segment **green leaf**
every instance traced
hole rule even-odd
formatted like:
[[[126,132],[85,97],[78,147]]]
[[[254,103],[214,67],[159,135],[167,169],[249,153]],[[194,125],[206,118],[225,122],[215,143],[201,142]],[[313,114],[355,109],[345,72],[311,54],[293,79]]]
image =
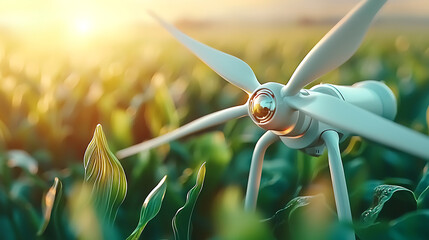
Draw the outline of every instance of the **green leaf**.
[[[417,200],[418,208],[423,209],[429,209],[429,186],[427,186],[425,190],[421,193]]]
[[[127,190],[127,185],[125,173],[120,163],[113,153],[109,149],[105,136],[102,130],[102,126],[99,124],[96,128],[94,135],[85,152],[84,159],[85,176],[84,181],[92,186],[92,192],[91,196],[94,206],[96,207],[101,218],[110,224],[114,222],[119,206],[121,205],[125,198]]]
[[[154,74],[151,80],[151,90],[154,98],[147,102],[147,107],[144,113],[145,118],[149,124],[150,131],[154,137],[160,135],[166,131],[171,130],[175,128],[179,125],[179,117],[174,104],[174,101],[169,91],[167,83],[165,81],[165,77],[163,73],[158,72]]]
[[[416,196],[420,196],[425,190],[429,185],[429,162],[425,167],[423,171],[423,175],[416,188],[414,192]]]
[[[398,240],[417,240],[426,239],[429,234],[429,228],[426,226],[429,221],[429,210],[417,210],[419,211],[414,211],[403,216],[390,222],[377,223],[365,228],[359,229],[359,234],[360,239],[371,240],[387,239]]]
[[[307,186],[312,179],[312,173],[314,162],[310,155],[303,153],[305,152],[297,151],[296,153],[297,163],[296,161],[297,167],[297,172],[299,173],[298,177],[299,177],[298,181],[301,186]]]
[[[293,239],[326,239],[332,228],[337,221],[334,213],[326,203],[325,197],[320,194],[319,195],[309,196],[303,196],[297,197],[289,201],[284,208],[277,211],[271,218],[262,221],[269,223],[277,238],[282,239],[287,238],[291,238],[290,235],[295,237]],[[308,231],[307,229],[312,229],[312,231]]]
[[[119,109],[116,109],[112,111],[111,116],[111,127],[113,134],[115,137],[117,141],[117,145],[118,145],[122,147],[128,146],[132,144],[132,134],[131,129],[132,131],[131,123],[132,123],[129,111],[127,111]]]
[[[54,223],[55,224],[59,224],[58,223],[54,221],[59,221],[56,219],[58,212],[58,207],[60,200],[61,202],[62,194],[62,183],[56,176],[54,182],[54,183],[45,195],[42,202],[43,216],[44,220],[42,225],[41,225],[37,234],[39,236],[41,236],[45,231],[47,227],[50,222],[52,216]]]
[[[35,183],[29,178],[20,178],[13,181],[9,192],[3,192],[6,194],[5,197],[4,208],[0,209],[1,215],[8,216],[11,226],[15,235],[15,238],[27,239],[34,238],[39,228],[41,223],[41,219],[31,200],[34,195],[38,193],[38,190]],[[27,231],[22,231],[23,228]],[[4,190],[2,188],[2,193]]]
[[[204,134],[196,138],[191,141],[191,146],[190,151],[192,154],[192,158],[198,165],[202,162],[207,162],[208,167],[210,168],[210,172],[205,176],[206,182],[205,186],[205,190],[210,192],[214,189],[215,185],[221,181],[226,169],[229,164],[232,157],[232,153],[228,145],[222,132],[216,131],[208,134]]]
[[[216,236],[212,239],[233,240],[240,239],[251,240],[255,239],[256,240],[262,239],[266,240],[274,238],[269,229],[268,224],[259,221],[261,218],[258,212],[245,211],[243,207],[243,198],[240,187],[229,187],[220,193],[216,200],[215,207],[216,207],[214,212],[216,220]]]
[[[290,216],[290,214],[298,208],[306,206],[310,204],[311,202],[316,201],[325,201],[323,195],[316,195],[314,196],[303,196],[297,197],[288,202],[286,206],[283,208],[279,210],[270,218],[263,220],[265,222],[270,222],[270,226],[271,225],[275,227],[280,225],[284,223]]]
[[[12,183],[12,174],[8,165],[7,159],[7,155],[2,152],[0,152],[0,175],[1,187],[2,185],[5,189],[3,190],[9,190]]]
[[[140,218],[138,225],[131,235],[126,240],[134,240],[139,238],[143,230],[149,221],[155,217],[158,213],[161,207],[164,196],[166,191],[167,185],[165,181],[168,176],[164,176],[158,184],[149,194],[145,200],[141,209]]]
[[[428,226],[429,220],[429,210],[422,210],[418,211],[412,212],[403,216],[403,217],[399,218],[391,223],[391,227],[388,235],[391,236],[391,239],[400,239],[415,240],[426,239],[429,235],[429,230]]]
[[[346,148],[342,151],[341,155],[343,156],[354,157],[360,156],[363,151],[366,147],[366,145],[367,145],[365,141],[362,141],[362,138],[358,136],[352,136],[350,139],[348,144]]]
[[[262,209],[269,210],[271,213],[279,208],[272,203],[275,202],[282,198],[282,196],[294,194],[297,190],[296,189],[298,182],[298,176],[297,172],[296,167],[291,165],[289,161],[287,161],[283,158],[278,157],[264,162],[263,166],[262,175],[260,183],[259,195],[258,200],[258,206]]]
[[[187,193],[187,197],[185,205],[178,210],[173,218],[172,223],[175,239],[190,239],[190,233],[191,219],[192,213],[196,203],[198,197],[202,189],[204,181],[206,170],[205,163],[203,163],[198,171],[196,183],[194,187]]]
[[[387,220],[391,220],[399,217],[410,211],[416,210],[417,204],[414,194],[411,190],[400,186],[390,185],[379,185],[374,190],[374,194],[373,203],[371,207],[362,213],[362,220],[365,225],[370,225],[378,221]]]

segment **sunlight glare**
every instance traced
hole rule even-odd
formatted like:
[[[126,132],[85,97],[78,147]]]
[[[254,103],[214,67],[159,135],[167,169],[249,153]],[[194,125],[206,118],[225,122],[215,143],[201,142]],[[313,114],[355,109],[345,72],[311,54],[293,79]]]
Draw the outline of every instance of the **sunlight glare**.
[[[80,35],[86,35],[93,31],[94,27],[94,22],[90,20],[92,19],[81,17],[74,19],[73,23],[73,27],[75,32]]]

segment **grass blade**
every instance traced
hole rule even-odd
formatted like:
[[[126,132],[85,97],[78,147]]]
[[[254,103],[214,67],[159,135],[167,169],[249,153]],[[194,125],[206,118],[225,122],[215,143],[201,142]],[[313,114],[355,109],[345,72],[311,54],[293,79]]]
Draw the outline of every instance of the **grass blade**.
[[[166,191],[167,185],[165,181],[168,176],[164,176],[158,184],[149,194],[146,198],[141,209],[140,218],[138,225],[131,235],[126,240],[135,240],[139,238],[143,230],[149,221],[155,217],[158,213],[161,207],[164,196]]]
[[[114,154],[110,151],[104,134],[102,130],[102,126],[99,124],[96,128],[94,135],[85,152],[84,159],[85,176],[84,180],[92,186],[92,197],[93,203],[96,207],[101,218],[109,224],[113,223],[115,219],[117,211],[119,207],[125,199],[127,188],[127,183],[124,171],[120,163]]]
[[[62,182],[56,177],[53,184],[46,194],[43,199],[42,206],[44,218],[43,223],[40,227],[38,232],[37,233],[38,236],[41,236],[45,231],[51,219],[52,216],[54,223],[54,224],[58,224],[56,218],[55,220],[58,209],[58,206],[62,196]]]
[[[190,239],[190,233],[191,219],[192,213],[196,203],[198,197],[202,189],[204,181],[206,170],[205,163],[203,163],[198,172],[196,183],[194,187],[189,191],[187,195],[187,199],[185,205],[178,210],[173,218],[172,223],[174,234],[176,240]]]

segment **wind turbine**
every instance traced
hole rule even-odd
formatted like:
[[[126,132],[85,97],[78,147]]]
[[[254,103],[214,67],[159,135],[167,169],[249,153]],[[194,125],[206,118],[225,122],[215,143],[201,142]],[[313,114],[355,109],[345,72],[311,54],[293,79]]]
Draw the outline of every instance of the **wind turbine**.
[[[217,73],[226,80],[249,94],[249,99],[244,105],[236,106],[207,115],[164,135],[122,150],[117,153],[120,159],[157,146],[229,120],[249,116],[256,125],[266,130],[255,146],[251,163],[245,201],[246,210],[253,211],[256,207],[265,150],[275,141],[281,140],[287,147],[300,150],[313,156],[320,156],[327,149],[330,169],[338,217],[341,222],[352,223],[352,219],[344,172],[338,144],[351,134],[357,135],[424,159],[429,160],[429,137],[400,125],[392,121],[396,115],[396,100],[392,92],[384,83],[376,81],[363,81],[350,86],[339,86],[328,84],[319,84],[308,90],[303,88],[326,73],[340,66],[353,55],[359,46],[374,16],[387,0],[363,0],[353,9],[319,41],[300,63],[286,85],[272,82],[260,84],[251,68],[240,59],[207,46],[191,38],[153,14],[151,14],[166,30]],[[346,239],[354,239],[353,229],[346,233]]]

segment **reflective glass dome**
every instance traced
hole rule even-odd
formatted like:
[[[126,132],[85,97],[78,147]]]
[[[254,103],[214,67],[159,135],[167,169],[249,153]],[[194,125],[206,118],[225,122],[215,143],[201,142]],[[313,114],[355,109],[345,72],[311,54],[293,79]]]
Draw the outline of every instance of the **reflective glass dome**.
[[[274,95],[270,90],[266,89],[259,89],[252,97],[249,104],[250,113],[251,113],[254,120],[259,123],[265,123],[271,120],[274,114],[276,109],[276,105]]]

